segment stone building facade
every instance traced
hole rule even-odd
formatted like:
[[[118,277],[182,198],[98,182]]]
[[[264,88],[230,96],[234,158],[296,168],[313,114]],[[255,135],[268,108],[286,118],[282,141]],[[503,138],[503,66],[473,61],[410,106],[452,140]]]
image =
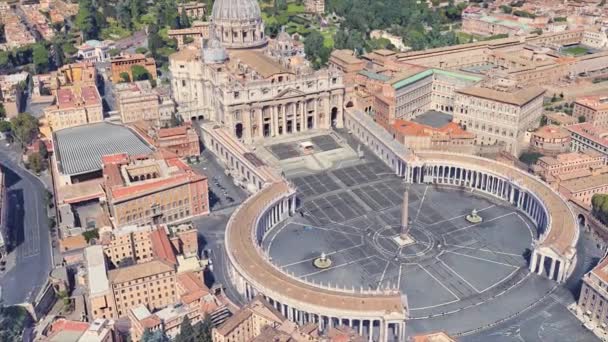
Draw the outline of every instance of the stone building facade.
[[[539,126],[542,113],[543,96],[546,90],[539,88],[518,89],[510,91],[500,91],[483,87],[471,87],[463,89],[456,90],[454,113],[454,121],[460,124],[468,131],[476,134],[476,143],[482,145],[492,145],[500,142],[504,142],[508,151],[514,155],[518,155],[521,150],[525,134],[529,129],[533,129]]]
[[[166,157],[161,151],[155,155],[131,158],[126,154],[109,155],[103,157],[104,188],[110,213],[114,226],[159,223],[169,223],[190,217],[209,213],[209,206],[207,178],[196,173],[176,156],[170,152]]]
[[[608,323],[608,259],[604,258],[595,268],[584,276],[580,296],[577,305],[577,312],[584,317],[584,320],[592,323],[596,326],[601,326],[604,330]]]
[[[554,155],[569,151],[571,139],[570,134],[565,128],[553,125],[547,125],[540,128],[531,134],[530,145],[530,149],[546,155]]]
[[[589,123],[583,123],[567,126],[567,128],[571,135],[571,149],[574,151],[579,151],[587,149],[594,150],[608,157],[608,129],[606,128],[597,127]]]
[[[53,131],[76,126],[103,121],[103,110],[101,98],[95,86],[71,86],[69,87],[63,87],[57,90],[55,104],[45,108],[44,113],[50,127]]]
[[[602,128],[608,128],[608,94],[595,96],[586,96],[577,98],[574,104],[573,117],[584,117],[586,123],[590,123],[594,126]]]
[[[204,60],[199,51],[186,48],[170,57],[170,69],[173,76],[172,86],[175,99],[182,113],[193,118],[204,118],[228,127],[237,139],[247,144],[269,137],[281,136],[314,129],[326,129],[342,126],[342,105],[344,97],[344,87],[341,72],[332,70],[310,71],[304,74],[296,74],[262,52],[249,50],[231,51],[231,61],[224,58],[213,63]]]
[[[123,80],[121,76],[123,72],[128,74],[130,80],[133,80],[132,69],[133,66],[138,65],[146,69],[150,74],[153,80],[157,78],[157,74],[155,60],[149,57],[146,57],[142,54],[135,54],[131,55],[123,55],[112,58],[110,62],[111,78],[112,83],[116,84],[121,82]]]
[[[175,111],[175,104],[170,98],[162,96],[158,89],[152,87],[150,81],[146,80],[128,83],[121,83],[114,85],[117,109],[119,112],[122,123],[130,123],[142,120],[151,121],[158,123],[169,120],[171,116]]]

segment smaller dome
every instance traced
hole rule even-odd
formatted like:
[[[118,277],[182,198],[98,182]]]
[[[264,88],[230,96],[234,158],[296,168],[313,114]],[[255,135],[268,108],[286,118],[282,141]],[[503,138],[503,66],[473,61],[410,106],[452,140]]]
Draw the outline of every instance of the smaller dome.
[[[227,52],[215,35],[213,27],[210,30],[210,36],[206,44],[203,45],[203,49],[202,53],[203,57],[203,61],[208,64],[217,64],[225,62],[228,58]]]

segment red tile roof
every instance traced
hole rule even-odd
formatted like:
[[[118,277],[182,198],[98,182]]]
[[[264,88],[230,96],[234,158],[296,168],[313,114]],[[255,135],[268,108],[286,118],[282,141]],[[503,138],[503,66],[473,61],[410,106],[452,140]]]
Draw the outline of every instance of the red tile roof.
[[[178,274],[177,279],[179,286],[182,288],[183,294],[181,294],[181,300],[183,304],[189,304],[195,301],[199,300],[210,293],[209,289],[205,285],[197,274],[193,272],[186,272],[184,273]]]
[[[177,260],[171,244],[164,229],[158,228],[150,233],[151,244],[152,246],[152,251],[157,258],[170,264],[175,265],[177,264]]]

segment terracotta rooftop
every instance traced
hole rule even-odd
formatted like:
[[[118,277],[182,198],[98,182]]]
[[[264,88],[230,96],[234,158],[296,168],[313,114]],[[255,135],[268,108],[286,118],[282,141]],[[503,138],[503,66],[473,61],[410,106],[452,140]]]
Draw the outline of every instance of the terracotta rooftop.
[[[282,316],[280,312],[268,302],[260,297],[256,297],[248,304],[242,308],[229,318],[221,325],[217,328],[217,332],[223,336],[227,335],[250,317],[253,315],[258,315],[275,322],[280,323],[286,320],[286,318]]]
[[[608,257],[604,257],[604,258],[591,272],[603,281],[607,283],[608,283]]]
[[[533,135],[545,139],[558,139],[567,138],[571,135],[567,130],[561,127],[553,125],[547,125],[542,127],[541,127],[534,132]]]
[[[114,200],[119,200],[142,194],[149,192],[187,184],[205,179],[206,177],[196,173],[187,165],[176,157],[174,153],[164,150],[160,150],[151,154],[130,157],[125,154],[116,154],[102,157],[103,167],[103,172],[105,183],[105,190],[110,192]],[[144,167],[147,166],[159,171],[157,177],[155,178],[131,182],[124,179],[122,169],[132,167]]]
[[[473,139],[475,135],[462,129],[457,123],[450,122],[442,127],[436,128],[411,121],[397,119],[392,126],[392,129],[396,132],[405,136],[442,136],[458,138],[469,138]]]
[[[602,95],[588,96],[580,97],[576,99],[575,103],[595,110],[602,111],[608,110],[608,94]]]
[[[543,95],[547,91],[543,88],[539,87],[531,87],[510,92],[500,91],[488,88],[475,86],[456,90],[457,93],[486,99],[518,106],[522,106]]]
[[[78,87],[75,86],[71,87],[63,87],[57,91],[56,100],[56,104],[51,107],[63,109],[85,106],[101,105],[101,98],[95,86],[86,86]]]
[[[574,179],[564,181],[560,183],[560,187],[568,190],[571,192],[577,192],[589,190],[608,185],[608,174],[600,174],[596,175]]]
[[[210,294],[209,290],[202,281],[200,276],[193,272],[185,272],[177,275],[177,279],[178,285],[183,292],[181,295],[181,300],[183,304],[189,304],[195,301],[199,300],[203,297]]]
[[[249,50],[235,50],[231,52],[233,59],[240,60],[240,62],[249,66],[257,73],[264,78],[268,78],[276,74],[291,73],[289,71],[279,64],[259,51]]]
[[[577,134],[592,141],[597,143],[604,147],[608,146],[608,129],[601,128],[595,126],[590,123],[580,123],[582,124],[571,125],[566,128],[571,132]]]
[[[155,229],[150,232],[151,247],[153,253],[156,258],[165,262],[172,265],[177,265],[177,260],[171,244],[164,229],[160,228]]]
[[[108,277],[111,284],[121,283],[147,277],[166,272],[175,271],[174,267],[161,260],[153,260],[148,262],[137,264],[108,271]]]

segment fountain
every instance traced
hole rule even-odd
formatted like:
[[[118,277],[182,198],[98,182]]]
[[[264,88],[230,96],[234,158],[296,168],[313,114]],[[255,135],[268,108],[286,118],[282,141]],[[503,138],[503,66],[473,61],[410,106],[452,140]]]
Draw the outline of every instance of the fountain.
[[[472,214],[467,215],[466,218],[467,221],[474,224],[479,223],[483,221],[483,219],[482,217],[478,215],[478,213],[476,209],[473,209],[471,213]]]
[[[325,269],[329,268],[332,264],[332,262],[323,251],[321,255],[313,260],[313,264],[316,268],[321,269]]]

